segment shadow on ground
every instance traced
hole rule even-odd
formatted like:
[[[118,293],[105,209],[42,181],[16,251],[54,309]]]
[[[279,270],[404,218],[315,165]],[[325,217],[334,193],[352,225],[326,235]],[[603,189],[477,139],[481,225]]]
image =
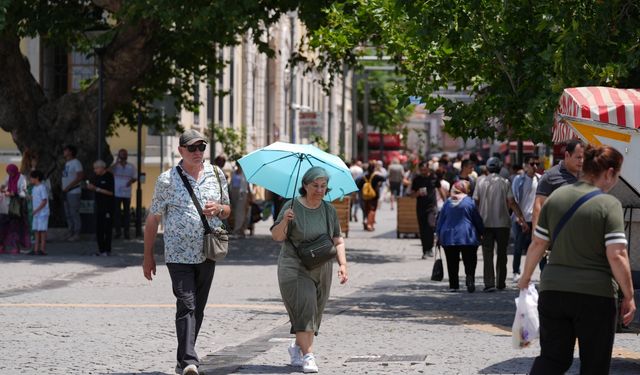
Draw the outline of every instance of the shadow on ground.
[[[420,279],[412,282],[392,281],[377,284],[363,292],[331,300],[328,308],[333,312],[340,312],[346,315],[352,315],[365,316],[376,319],[393,320],[409,318],[429,324],[439,324],[458,325],[462,323],[469,322],[494,325],[504,329],[510,330],[515,310],[514,300],[518,293],[516,289],[490,293],[477,292],[473,293],[462,292],[454,293],[448,292],[448,282],[435,282],[425,279]]]

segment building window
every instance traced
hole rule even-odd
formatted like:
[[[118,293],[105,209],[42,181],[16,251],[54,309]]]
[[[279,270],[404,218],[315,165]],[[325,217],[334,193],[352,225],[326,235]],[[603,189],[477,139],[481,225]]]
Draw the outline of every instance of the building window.
[[[69,68],[71,75],[69,91],[74,92],[80,91],[83,87],[97,76],[96,61],[95,57],[88,57],[82,53],[73,51],[70,55],[70,60],[71,62]]]

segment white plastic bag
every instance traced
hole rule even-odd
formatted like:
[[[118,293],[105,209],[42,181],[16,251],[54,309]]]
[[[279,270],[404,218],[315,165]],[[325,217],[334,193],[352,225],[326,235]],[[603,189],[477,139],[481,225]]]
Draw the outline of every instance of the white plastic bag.
[[[519,297],[515,299],[516,307],[516,312],[512,328],[512,343],[514,348],[518,349],[528,347],[534,339],[538,338],[539,334],[539,319],[537,307],[538,303],[538,293],[533,283],[530,283],[527,289],[520,290]]]

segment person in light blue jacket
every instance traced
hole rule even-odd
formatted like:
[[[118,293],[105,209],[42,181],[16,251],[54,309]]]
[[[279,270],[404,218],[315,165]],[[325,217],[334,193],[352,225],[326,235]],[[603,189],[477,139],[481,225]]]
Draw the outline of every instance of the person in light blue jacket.
[[[454,292],[459,290],[459,275],[458,277],[460,255],[462,254],[466,277],[465,284],[469,293],[473,293],[475,289],[475,271],[477,263],[477,249],[481,242],[481,238],[484,228],[482,219],[472,198],[467,195],[470,190],[470,183],[465,180],[459,180],[452,186],[450,198],[445,203],[439,214],[436,230],[439,245],[444,246],[450,291]]]

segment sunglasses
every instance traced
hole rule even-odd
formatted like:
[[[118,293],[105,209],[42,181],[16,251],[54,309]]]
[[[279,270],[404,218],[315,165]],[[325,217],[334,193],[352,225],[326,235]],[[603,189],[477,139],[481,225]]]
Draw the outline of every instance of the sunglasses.
[[[182,146],[185,148],[191,153],[195,152],[197,150],[203,152],[204,152],[206,148],[206,144],[202,143],[198,145],[194,145]]]
[[[529,165],[532,166],[537,166],[541,163],[537,162],[530,162]]]

